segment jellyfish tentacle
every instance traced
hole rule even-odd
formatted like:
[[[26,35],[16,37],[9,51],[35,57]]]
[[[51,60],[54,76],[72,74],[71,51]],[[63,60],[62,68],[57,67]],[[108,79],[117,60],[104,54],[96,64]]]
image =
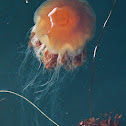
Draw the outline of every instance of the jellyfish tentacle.
[[[60,126],[50,118],[48,117],[50,116],[48,116],[39,108],[33,103],[25,97],[15,92],[7,90],[0,90],[0,93],[7,93],[15,95],[25,100],[29,103],[34,107],[44,116],[54,124],[57,126]]]
[[[108,22],[110,18],[114,8],[116,4],[117,0],[114,0],[114,2],[108,16],[104,23],[103,27],[101,31],[98,39],[97,44],[94,50],[93,60],[92,64],[92,68],[91,81],[90,94],[90,109],[91,115],[93,118],[92,104],[92,92],[94,77],[94,68],[96,55],[100,42],[105,28],[107,23],[108,23]]]

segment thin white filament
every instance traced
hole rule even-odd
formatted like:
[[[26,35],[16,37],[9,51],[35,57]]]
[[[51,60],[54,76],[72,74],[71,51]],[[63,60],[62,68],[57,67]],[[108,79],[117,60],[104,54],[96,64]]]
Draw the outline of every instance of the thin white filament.
[[[7,98],[2,98],[0,101],[1,102]]]
[[[93,58],[95,58],[97,49],[97,45],[94,50],[94,53]]]
[[[4,90],[0,90],[0,93],[8,93],[13,94],[22,98],[32,105],[34,107],[44,116],[54,124],[57,126],[60,126],[50,118],[40,109],[33,103],[29,100],[23,96],[19,94],[12,91]]]
[[[113,11],[113,9],[116,3],[116,0],[115,0],[113,4],[113,5],[112,9],[111,9],[109,14],[106,20],[105,21],[101,32],[99,38],[97,45],[94,50],[94,53],[93,58],[97,57],[96,56],[96,54],[100,41],[105,28],[110,18]]]

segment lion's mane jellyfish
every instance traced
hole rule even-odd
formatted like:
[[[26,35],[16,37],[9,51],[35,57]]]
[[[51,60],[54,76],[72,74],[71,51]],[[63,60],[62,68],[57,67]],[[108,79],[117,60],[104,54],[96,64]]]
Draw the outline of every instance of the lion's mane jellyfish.
[[[59,66],[63,66],[67,69],[70,69],[75,68],[82,65],[85,60],[86,56],[86,52],[85,47],[86,43],[92,38],[95,30],[95,15],[92,9],[88,3],[84,0],[48,0],[42,4],[36,11],[34,15],[34,20],[35,24],[32,29],[31,34],[29,45],[30,47],[32,46],[33,47],[35,52],[38,59],[44,63],[44,65],[47,69],[51,69],[56,67]]]
[[[99,118],[95,119],[94,117],[88,119],[80,122],[78,125],[79,126],[120,126],[120,121],[118,120],[122,117],[122,113],[121,115],[116,114],[114,118],[116,119],[112,120],[112,114],[111,112],[108,119],[103,119]],[[109,114],[105,113],[104,116],[107,116]]]

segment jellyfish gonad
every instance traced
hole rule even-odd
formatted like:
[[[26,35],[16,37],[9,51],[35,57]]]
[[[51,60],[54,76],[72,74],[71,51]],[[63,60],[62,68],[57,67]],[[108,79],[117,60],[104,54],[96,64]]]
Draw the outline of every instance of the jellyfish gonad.
[[[58,66],[63,66],[67,69],[70,69],[75,68],[82,65],[86,58],[86,51],[85,46],[88,41],[91,40],[94,34],[95,28],[95,15],[92,9],[88,3],[84,0],[48,0],[42,4],[36,11],[34,15],[34,20],[35,24],[32,29],[29,43],[29,47],[33,47],[34,50],[37,58],[44,63],[45,68],[50,69],[54,68]]]

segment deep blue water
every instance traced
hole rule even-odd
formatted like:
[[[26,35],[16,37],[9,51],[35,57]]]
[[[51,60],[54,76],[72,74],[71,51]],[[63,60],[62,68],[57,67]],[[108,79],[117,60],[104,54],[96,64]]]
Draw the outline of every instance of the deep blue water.
[[[117,113],[123,114],[121,121],[121,126],[126,126],[126,59],[126,44],[125,40],[126,17],[125,13],[126,11],[125,7],[126,3],[124,0],[117,0],[117,3],[110,19],[106,27],[99,46],[96,58],[95,65],[94,83],[93,90],[93,112],[95,117],[99,117],[100,114],[108,113],[113,111],[113,115]],[[93,52],[97,42],[99,34],[113,4],[113,0],[88,0],[94,11],[96,15],[96,32],[94,38],[87,44],[87,48],[88,54],[86,63],[83,66],[69,74],[69,77],[67,72],[61,71],[62,73],[59,78],[63,81],[55,83],[53,88],[54,92],[51,96],[49,95],[48,97],[44,96],[40,98],[39,103],[35,102],[40,108],[57,122],[61,126],[77,126],[78,122],[84,119],[91,117],[90,112],[90,91],[89,93],[91,79],[92,63]],[[38,64],[35,66],[31,62],[25,66],[27,68],[24,73],[27,75],[25,79],[23,73],[19,74],[19,68],[25,56],[26,51],[28,44],[29,39],[27,34],[29,30],[34,24],[33,20],[33,16],[35,11],[43,1],[41,0],[29,0],[29,4],[25,4],[25,0],[0,0],[0,89],[12,90],[21,94],[22,92],[22,83],[25,87],[26,80],[30,70],[37,70],[34,68],[30,68],[32,67],[37,67]],[[7,94],[0,94],[0,126],[43,126],[41,125],[48,126],[53,125],[35,109],[30,105],[26,102],[17,97],[13,95]],[[30,87],[23,95],[27,97],[32,101],[34,101],[34,88]],[[29,77],[29,81],[35,75],[35,73]],[[34,83],[39,84],[41,75],[39,75],[39,81]],[[33,62],[34,58],[28,60]],[[23,102],[23,111],[22,108],[22,102]],[[62,76],[66,78],[62,79]],[[43,101],[43,98],[47,97]],[[46,76],[48,79],[48,74]],[[59,91],[55,91],[55,89]]]

